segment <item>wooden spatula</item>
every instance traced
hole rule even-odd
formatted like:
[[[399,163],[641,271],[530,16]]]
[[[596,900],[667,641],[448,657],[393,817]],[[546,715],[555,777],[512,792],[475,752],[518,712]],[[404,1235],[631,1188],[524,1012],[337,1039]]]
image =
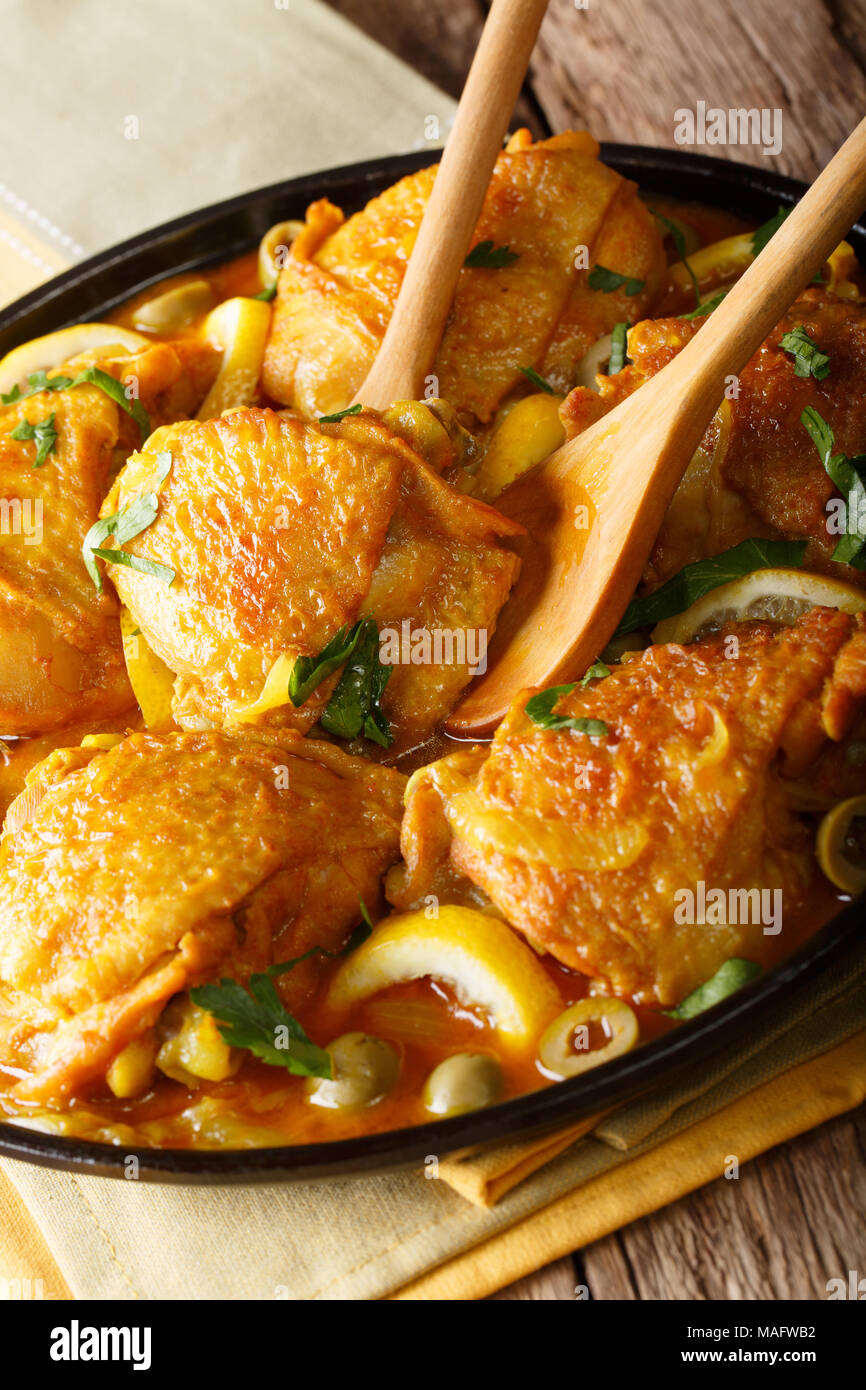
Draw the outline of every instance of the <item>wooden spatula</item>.
[[[528,540],[517,545],[524,559],[520,578],[504,609],[488,655],[488,668],[446,724],[447,731],[458,737],[482,736],[494,730],[514,697],[526,687],[547,687],[573,679],[586,669],[609,641],[639,580],[672,497],[705,430],[724,395],[726,377],[739,373],[799,293],[808,285],[866,205],[866,119],[856,129],[743,276],[686,347],[663,370],[612,411],[506,490],[495,502],[496,507],[528,528]]]
[[[397,399],[420,399],[440,342],[457,283],[479,217],[495,163],[516,103],[548,0],[494,0],[458,106],[458,110],[393,313],[374,363],[354,402],[384,411]]]

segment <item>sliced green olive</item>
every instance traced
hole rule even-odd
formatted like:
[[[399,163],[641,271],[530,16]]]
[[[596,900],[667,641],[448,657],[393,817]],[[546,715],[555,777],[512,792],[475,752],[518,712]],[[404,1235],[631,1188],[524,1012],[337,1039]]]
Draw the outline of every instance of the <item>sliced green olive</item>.
[[[260,243],[258,258],[258,268],[260,281],[263,289],[269,289],[276,281],[283,266],[290,246],[304,226],[303,221],[291,220],[275,224],[265,234]]]
[[[327,1050],[331,1057],[334,1074],[332,1078],[312,1078],[307,1082],[308,1098],[312,1104],[331,1109],[351,1110],[364,1108],[373,1105],[392,1090],[398,1079],[400,1064],[398,1054],[392,1046],[383,1040],[358,1032],[352,1032],[340,1036],[327,1046]]]
[[[134,312],[134,323],[136,328],[152,332],[171,332],[184,326],[200,315],[208,312],[213,307],[215,295],[211,286],[205,279],[197,279],[173,288],[140,305]]]
[[[606,1062],[630,1050],[637,1041],[639,1029],[637,1019],[632,1009],[620,999],[599,996],[581,1000],[569,1007],[548,1026],[539,1042],[539,1056],[544,1068],[561,1078],[572,1077]],[[609,1040],[602,1047],[592,1048],[590,1030],[593,1025],[602,1026]]]
[[[503,1094],[505,1086],[502,1070],[497,1060],[488,1054],[478,1053],[459,1053],[448,1058],[437,1066],[427,1079],[423,1091],[423,1099],[426,1109],[433,1114],[442,1116],[455,1115],[482,1108],[496,1102]]]
[[[818,830],[816,850],[820,866],[824,874],[836,887],[849,894],[856,894],[866,889],[866,796],[856,796],[839,803],[825,815]]]

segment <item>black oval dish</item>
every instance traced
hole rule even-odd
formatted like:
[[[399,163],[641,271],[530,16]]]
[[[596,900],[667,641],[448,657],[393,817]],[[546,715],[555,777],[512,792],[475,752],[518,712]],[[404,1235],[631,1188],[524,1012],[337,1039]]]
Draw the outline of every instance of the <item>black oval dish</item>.
[[[264,1149],[212,1151],[129,1149],[59,1137],[0,1123],[0,1154],[46,1166],[121,1178],[129,1155],[137,1157],[141,1179],[164,1182],[227,1183],[318,1179],[385,1171],[422,1163],[428,1155],[442,1156],[551,1130],[672,1081],[686,1068],[738,1042],[774,1013],[782,1018],[793,997],[848,955],[862,931],[864,898],[843,908],[823,930],[781,965],[698,1018],[583,1077],[525,1095],[480,1112],[420,1126],[334,1142]],[[99,318],[140,289],[162,278],[225,260],[251,249],[271,224],[282,219],[302,217],[309,202],[325,195],[349,213],[407,173],[433,161],[434,152],[424,152],[335,169],[274,185],[179,218],[85,261],[0,312],[0,354],[31,338],[78,321]],[[625,145],[603,145],[602,159],[645,189],[720,206],[761,222],[802,195],[803,183],[745,166],[689,153]],[[866,228],[859,222],[849,238],[866,264]]]

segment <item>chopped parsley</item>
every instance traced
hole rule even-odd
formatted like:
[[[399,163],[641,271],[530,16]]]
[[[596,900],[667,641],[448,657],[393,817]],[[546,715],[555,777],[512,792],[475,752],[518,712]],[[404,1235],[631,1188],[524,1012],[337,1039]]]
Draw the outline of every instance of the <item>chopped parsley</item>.
[[[606,293],[611,293],[623,287],[626,295],[630,297],[638,294],[644,289],[645,281],[641,279],[625,276],[600,265],[596,265],[590,270],[587,280],[589,288]]]
[[[318,417],[318,424],[331,424],[338,423],[348,416],[352,416],[361,412],[362,408],[362,404],[358,403],[342,410],[329,415]]]
[[[532,696],[525,706],[525,711],[531,720],[540,727],[547,730],[571,729],[592,737],[607,737],[609,733],[608,725],[602,720],[588,718],[557,715],[553,713],[554,707],[561,697],[571,693],[576,688],[577,682],[553,687]]]
[[[552,385],[537,372],[532,366],[528,367],[520,367],[519,370],[523,374],[535,385],[541,390],[551,395],[556,394]]]
[[[502,269],[514,263],[519,257],[519,253],[511,252],[509,245],[495,246],[493,240],[484,240],[473,247],[465,258],[464,267],[469,268]]]
[[[386,748],[394,741],[388,720],[381,708],[381,700],[393,668],[379,660],[379,632],[374,618],[362,619],[353,651],[321,717],[320,723],[327,732],[344,739],[354,739],[362,736]]]
[[[757,257],[788,216],[792,209],[779,205],[777,213],[756,229],[752,235],[752,254]]]
[[[33,440],[37,445],[33,468],[39,468],[45,463],[49,455],[55,448],[57,433],[54,426],[55,418],[55,412],[41,422],[31,423],[25,420],[20,422],[11,433],[11,438],[18,440]]]
[[[802,564],[807,543],[751,538],[718,555],[687,565],[650,595],[633,599],[628,606],[615,635],[624,635],[682,612],[713,589],[761,568],[796,567]]]
[[[722,964],[715,974],[692,992],[673,1009],[664,1011],[668,1017],[682,1020],[692,1018],[717,1004],[746,985],[761,973],[761,967],[755,963],[741,958],[730,958]]]
[[[580,682],[580,687],[584,688],[593,680],[605,678],[611,674],[611,668],[603,662],[599,660],[592,664],[585,673]]]
[[[328,1052],[311,1041],[297,1019],[286,1010],[269,975],[264,973],[253,973],[246,988],[231,978],[223,978],[217,983],[190,989],[190,998],[194,1004],[212,1014],[224,1041],[230,1045],[248,1050],[267,1065],[284,1067],[293,1075],[332,1078],[332,1064]]]
[[[866,455],[849,456],[841,452],[835,452],[835,437],[832,428],[814,407],[808,405],[801,414],[801,421],[814,443],[826,472],[836,487],[846,499],[846,533],[837,544],[831,557],[834,561],[850,564],[859,569],[866,569]]]
[[[728,290],[722,290],[689,312],[677,316],[686,320],[693,320],[697,318],[707,316],[715,310],[727,295]]]
[[[792,330],[784,334],[780,341],[780,347],[794,357],[794,372],[797,377],[804,378],[811,376],[820,381],[826,379],[830,372],[830,361],[828,355],[823,352],[810,336],[803,325],[798,325]]]
[[[122,547],[150,526],[156,518],[158,510],[158,497],[155,491],[138,496],[115,514],[99,520],[88,531],[82,547],[82,554],[85,566],[98,592],[103,592],[102,576],[93,556],[165,580],[170,585],[175,577],[175,571],[164,565],[129,554],[121,548],[107,550],[102,548],[103,542],[113,535],[118,547]],[[166,452],[157,456],[157,482],[163,482],[171,466],[172,456]]]
[[[344,947],[337,951],[332,951],[315,944],[300,956],[268,966],[265,972],[269,977],[277,977],[290,972],[299,964],[318,955],[334,960],[346,957],[361,945],[372,934],[372,923],[364,901],[359,899],[360,911],[362,920],[354,929]]]
[[[84,384],[93,384],[105,393],[138,424],[142,442],[150,432],[149,418],[145,409],[137,399],[129,399],[122,384],[109,374],[97,367],[92,366],[84,369],[74,378],[60,375],[49,377],[44,369],[28,376],[28,386],[23,392],[17,384],[9,393],[4,393],[0,399],[4,405],[11,404],[43,391],[55,392],[72,388]]]
[[[303,705],[316,688],[353,654],[361,634],[362,622],[358,621],[351,629],[348,625],[342,626],[317,656],[301,656],[294,662],[289,680],[289,694],[292,704],[296,707]]]
[[[677,224],[660,213],[652,207],[650,210],[655,218],[663,225],[673,241],[680,261],[684,266],[691,280],[695,295],[695,306],[699,305],[700,299],[700,290],[697,277],[689,261],[686,251],[685,239],[681,229]]]
[[[611,339],[611,350],[607,370],[607,375],[612,376],[617,374],[624,368],[628,361],[627,352],[627,336],[628,324],[625,320],[617,323],[612,330]]]

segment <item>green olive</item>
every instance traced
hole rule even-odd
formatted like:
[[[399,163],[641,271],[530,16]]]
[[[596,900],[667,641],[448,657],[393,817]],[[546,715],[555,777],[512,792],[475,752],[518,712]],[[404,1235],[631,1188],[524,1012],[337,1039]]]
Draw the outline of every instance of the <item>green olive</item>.
[[[383,1040],[356,1031],[340,1036],[328,1045],[327,1050],[331,1056],[333,1073],[332,1078],[311,1078],[307,1085],[309,1102],[325,1108],[347,1110],[360,1109],[374,1104],[393,1089],[398,1079],[400,1064],[398,1054],[392,1046]]]
[[[140,305],[133,315],[136,327],[153,332],[173,332],[212,308],[215,298],[213,289],[209,282],[203,279],[196,279],[175,287]]]
[[[639,1028],[637,1018],[629,1006],[617,998],[597,996],[583,999],[572,1005],[552,1021],[540,1039],[539,1056],[544,1068],[561,1078],[572,1077],[612,1059],[631,1049],[638,1040]],[[604,1046],[590,1050],[590,1025],[602,1025],[609,1039]]]
[[[504,1091],[504,1079],[501,1067],[494,1057],[481,1053],[459,1053],[448,1058],[437,1066],[427,1079],[422,1093],[426,1109],[435,1115],[456,1115],[487,1106],[500,1099]]]
[[[285,264],[288,251],[296,237],[304,228],[305,223],[295,220],[279,222],[268,230],[260,242],[258,261],[259,276],[263,289],[267,289],[276,283],[280,271]]]

